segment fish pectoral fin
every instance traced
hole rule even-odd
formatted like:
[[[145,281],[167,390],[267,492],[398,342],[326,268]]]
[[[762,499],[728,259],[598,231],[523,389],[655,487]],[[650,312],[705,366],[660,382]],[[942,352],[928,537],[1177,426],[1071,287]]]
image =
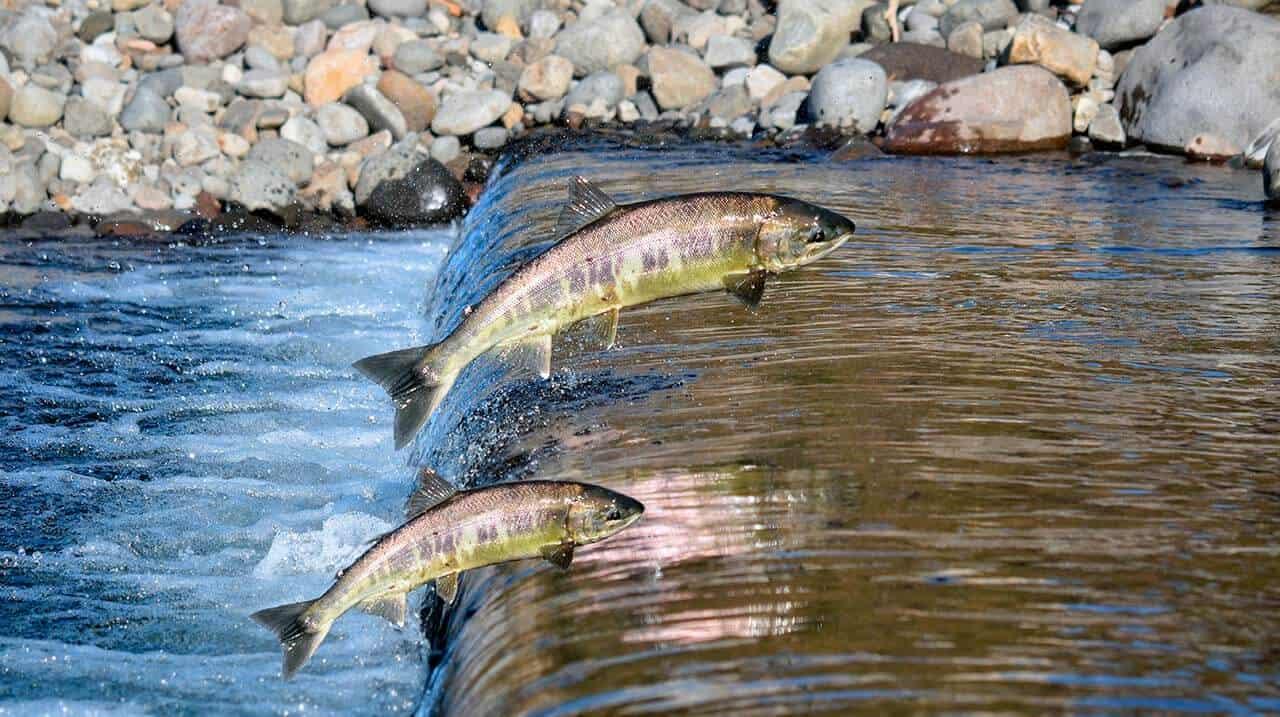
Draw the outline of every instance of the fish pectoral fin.
[[[555,232],[557,238],[562,238],[587,225],[594,222],[616,210],[618,206],[608,195],[584,177],[575,176],[570,186],[570,197],[568,203],[563,207],[559,216]]]
[[[425,467],[419,473],[416,485],[406,504],[406,519],[412,519],[441,503],[456,493],[456,489],[431,468]]]
[[[760,302],[764,292],[767,273],[760,268],[746,273],[726,275],[723,280],[726,290],[750,308],[755,308]]]
[[[549,562],[562,569],[568,569],[572,561],[574,553],[574,544],[567,542],[551,546],[544,547],[541,552],[543,557]]]
[[[502,355],[514,365],[523,366],[535,370],[542,379],[549,378],[551,371],[552,338],[550,334],[537,334],[502,346]]]
[[[606,351],[615,345],[620,311],[616,307],[583,320],[590,335],[602,345]]]
[[[448,605],[452,605],[457,597],[459,573],[457,571],[440,576],[435,579],[435,591],[438,597]]]
[[[383,618],[390,622],[398,628],[403,628],[406,620],[407,606],[407,593],[387,593],[371,598],[360,603],[359,607],[363,612]]]

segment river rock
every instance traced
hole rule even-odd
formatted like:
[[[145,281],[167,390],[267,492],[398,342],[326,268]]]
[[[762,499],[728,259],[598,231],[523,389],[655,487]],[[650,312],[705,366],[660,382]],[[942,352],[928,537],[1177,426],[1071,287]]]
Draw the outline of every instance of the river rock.
[[[496,150],[505,144],[508,138],[508,131],[502,127],[487,127],[476,131],[473,137],[473,143],[476,149],[488,151]]]
[[[1280,114],[1280,81],[1276,81],[1276,68],[1280,67],[1280,21],[1246,10],[1222,5],[1195,9],[1174,20],[1149,42],[1135,51],[1116,88],[1116,103],[1129,138],[1158,147],[1180,151],[1198,134],[1217,136],[1238,147],[1244,147]]]
[[[926,154],[981,153],[1045,149],[1064,147],[1072,133],[1072,108],[1066,87],[1048,71],[1035,66],[1024,65],[1007,67],[943,84],[904,109],[886,130],[886,149],[893,152]]]
[[[720,35],[709,38],[704,58],[708,66],[716,69],[740,67],[748,67],[755,64],[757,58],[754,44],[745,39],[726,35]]]
[[[384,94],[376,88],[365,85],[356,85],[344,95],[344,101],[359,111],[365,118],[373,131],[387,130],[395,140],[401,139],[409,132],[404,113]],[[433,102],[432,98],[427,100],[428,103]],[[395,73],[401,77],[406,77],[399,73]]]
[[[314,154],[319,155],[325,154],[329,149],[327,139],[323,131],[316,122],[302,115],[297,115],[292,117],[282,125],[279,131],[282,138],[304,146]],[[228,136],[239,137],[236,135],[228,134]]]
[[[119,118],[120,125],[127,131],[131,131],[154,133],[163,131],[170,118],[171,110],[166,100],[149,87],[140,85],[132,98],[124,107]]]
[[[175,34],[178,47],[187,61],[194,63],[204,63],[227,56],[244,45],[247,40],[252,23],[248,15],[238,8],[219,4],[216,0],[183,0],[177,11],[175,19]]]
[[[244,72],[236,87],[236,91],[243,96],[266,99],[282,97],[289,88],[290,78],[289,74],[278,70],[255,69]]]
[[[588,106],[597,98],[602,100],[606,108],[613,109],[625,96],[624,83],[614,72],[605,72],[595,73],[579,81],[568,94],[565,101],[566,108],[578,104]]]
[[[11,105],[13,93],[12,87],[6,78],[0,74],[0,118],[7,118]]]
[[[211,125],[190,127],[178,134],[173,147],[173,158],[181,166],[186,167],[199,164],[219,156],[221,152],[216,132]]]
[[[449,136],[443,136],[435,139],[430,146],[430,156],[442,164],[447,164],[461,154],[461,142],[457,137]]]
[[[862,13],[871,3],[858,0],[779,0],[777,22],[768,50],[770,64],[789,74],[806,74],[815,72],[833,60],[849,41],[851,33],[860,24]]]
[[[577,22],[561,31],[556,38],[555,53],[569,60],[574,66],[575,75],[582,76],[609,69],[622,64],[633,64],[642,54],[645,43],[645,34],[632,16],[622,10],[612,10],[593,20]]]
[[[99,36],[114,29],[115,20],[113,14],[108,11],[97,11],[84,18],[76,35],[85,43],[90,44]]]
[[[85,139],[108,136],[112,133],[114,124],[113,118],[93,102],[81,97],[71,97],[67,102],[65,109],[64,129],[74,137]]]
[[[1103,48],[1108,50],[1126,46],[1149,38],[1155,35],[1164,19],[1165,0],[1086,0],[1078,14],[1075,27],[1076,32],[1092,38]]]
[[[457,91],[447,96],[439,108],[431,124],[432,131],[439,135],[468,135],[495,122],[507,111],[511,104],[511,97],[505,93],[494,90]]]
[[[505,60],[510,52],[513,45],[513,40],[507,36],[495,33],[478,33],[476,38],[471,42],[470,49],[471,55],[483,62],[491,64]]]
[[[317,19],[301,24],[293,35],[296,58],[311,58],[321,53],[324,49],[325,40],[327,35],[327,29],[323,22]]]
[[[878,124],[887,99],[887,82],[885,70],[878,64],[861,58],[855,58],[837,61],[823,68],[813,79],[808,99],[808,112],[818,126],[848,127],[857,132],[866,133],[873,131]]]
[[[350,89],[360,84],[365,76],[377,70],[373,60],[366,51],[333,49],[326,51],[312,58],[308,64],[304,76],[304,94],[306,102],[314,107],[338,100]]]
[[[953,30],[966,22],[975,21],[981,24],[984,30],[994,30],[1004,28],[1008,22],[1019,13],[1012,0],[960,0],[949,8],[939,21],[939,30],[944,37],[949,37]]]
[[[263,139],[250,149],[247,160],[261,162],[280,169],[295,185],[304,184],[310,180],[314,167],[314,154],[306,147],[296,142],[281,138]]]
[[[43,8],[31,8],[15,19],[5,18],[0,31],[0,45],[9,51],[12,58],[18,65],[31,69],[51,59],[58,41],[58,35],[52,23],[51,14]]]
[[[329,103],[320,107],[316,113],[316,120],[328,144],[335,146],[343,146],[367,136],[369,132],[369,126],[363,115],[350,106],[340,103]]]
[[[950,52],[975,59],[981,61],[984,55],[984,33],[981,23],[974,21],[970,21],[958,25],[947,37],[946,47]]]
[[[560,98],[568,92],[573,75],[573,64],[568,60],[556,55],[549,55],[525,67],[518,82],[518,87],[523,97],[533,100],[551,100]]]
[[[63,95],[32,84],[28,84],[16,90],[10,103],[9,120],[23,127],[34,128],[49,127],[61,119],[67,98]]]
[[[720,119],[728,122],[750,113],[752,106],[751,99],[744,84],[728,85],[712,95],[705,103],[706,108],[711,117]]]
[[[650,42],[656,44],[665,45],[671,41],[673,29],[677,21],[686,16],[694,14],[693,10],[678,0],[646,0],[641,9],[639,19],[644,31]]]
[[[318,18],[331,8],[339,4],[338,0],[283,0],[283,16],[286,23],[292,25],[301,25]]]
[[[283,168],[270,162],[257,159],[248,159],[241,162],[229,178],[228,199],[243,205],[250,210],[269,210],[282,208],[293,202],[296,191],[296,184]]]
[[[539,0],[484,0],[480,14],[485,26],[491,29],[495,28],[502,17],[511,16],[519,23],[523,25],[528,21],[532,13],[544,4]]]
[[[1272,142],[1265,157],[1263,169],[1264,195],[1272,202],[1280,201],[1280,142]]]
[[[122,189],[106,178],[101,178],[78,193],[72,200],[72,208],[79,213],[92,216],[102,216],[127,211],[133,208],[132,202]]]
[[[888,81],[899,81],[922,79],[937,83],[947,82],[980,73],[984,63],[979,59],[962,55],[937,47],[905,42],[900,42],[875,47],[860,55],[860,59],[876,63],[882,67]]]
[[[371,220],[384,225],[404,227],[451,221],[466,209],[466,195],[461,185],[445,167],[435,160],[422,155],[402,143],[385,152],[370,157],[363,162],[355,189],[356,203]]]
[[[436,51],[432,44],[425,40],[414,40],[400,44],[393,55],[392,65],[398,70],[410,76],[437,69],[444,65],[444,57]]]
[[[697,56],[680,50],[654,46],[648,53],[648,68],[654,97],[661,108],[665,110],[685,108],[703,100],[717,89],[718,83],[714,72]]]
[[[1086,85],[1095,72],[1100,45],[1094,40],[1072,32],[1038,14],[1026,14],[1015,29],[1008,51],[1008,63],[1013,64],[1037,64],[1080,87]]]
[[[27,160],[18,162],[14,166],[13,175],[15,184],[11,207],[12,211],[21,215],[29,215],[39,210],[47,198],[45,186],[33,161]]]
[[[402,114],[408,132],[421,132],[429,127],[437,111],[436,96],[432,91],[406,75],[394,70],[387,70],[380,78],[377,88],[398,110]],[[394,136],[395,132],[390,125],[379,125],[371,121],[371,125],[391,129]]]
[[[369,0],[368,7],[372,12],[384,17],[418,17],[426,12],[427,0]]]
[[[131,14],[134,25],[141,37],[159,45],[167,43],[174,33],[175,27],[174,17],[160,5],[149,5]]]

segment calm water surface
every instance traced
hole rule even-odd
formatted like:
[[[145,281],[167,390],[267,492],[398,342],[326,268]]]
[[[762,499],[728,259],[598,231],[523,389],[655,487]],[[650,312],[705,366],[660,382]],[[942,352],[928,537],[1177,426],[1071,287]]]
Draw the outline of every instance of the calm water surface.
[[[885,159],[835,165],[749,150],[588,146],[504,167],[462,231],[317,241],[273,239],[202,248],[40,244],[5,247],[0,259],[11,276],[0,298],[0,489],[4,494],[0,552],[0,712],[109,710],[484,714],[634,714],[995,711],[1266,712],[1280,707],[1280,214],[1262,209],[1256,174],[1153,158]],[[377,391],[345,368],[352,358],[440,336],[493,284],[544,247],[569,178],[582,172],[624,201],[708,188],[771,191],[817,200],[857,221],[857,239],[820,264],[773,281],[755,313],[718,294],[674,299],[623,313],[617,349],[602,353],[573,336],[557,347],[553,379],[546,383],[483,360],[468,371],[408,454],[391,454],[390,411]],[[393,524],[416,464],[432,465],[465,486],[532,476],[597,481],[645,501],[645,520],[607,543],[580,551],[569,572],[532,562],[469,572],[453,610],[426,596],[419,625],[402,634],[359,614],[344,619],[296,682],[278,683],[278,649],[246,616],[261,606],[314,596],[368,538]]]

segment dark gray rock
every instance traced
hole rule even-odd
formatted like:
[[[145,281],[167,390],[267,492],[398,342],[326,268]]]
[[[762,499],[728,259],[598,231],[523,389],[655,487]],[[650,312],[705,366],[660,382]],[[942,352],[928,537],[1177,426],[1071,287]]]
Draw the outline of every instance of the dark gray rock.
[[[954,5],[940,18],[939,29],[943,37],[948,37],[955,28],[968,21],[978,21],[986,31],[1001,29],[1005,27],[1009,20],[1019,13],[1012,0],[960,0]]]
[[[461,185],[446,168],[437,161],[419,154],[407,143],[401,143],[382,153],[370,157],[364,161],[355,190],[356,203],[366,217],[378,224],[401,227],[447,222],[461,215],[467,206],[466,194]]]
[[[172,68],[160,71],[148,73],[139,80],[138,90],[147,89],[162,98],[171,97],[184,83],[183,74],[181,68]]]
[[[1280,21],[1244,9],[1222,6],[1203,7],[1182,15],[1134,53],[1118,83],[1116,102],[1129,139],[1180,152],[1197,136],[1215,137],[1242,149],[1280,115],[1280,83],[1275,80],[1276,67],[1280,67]]]
[[[809,116],[820,126],[850,127],[859,132],[866,133],[875,130],[887,100],[887,77],[882,67],[874,62],[858,58],[836,61],[825,67],[814,77],[810,91],[808,105]]]
[[[1144,40],[1155,35],[1164,19],[1165,0],[1086,0],[1078,15],[1075,28],[1077,32],[1092,38],[1104,49],[1112,49]]]
[[[314,168],[314,153],[302,144],[281,138],[271,138],[260,141],[251,148],[246,161],[255,161],[270,165],[279,170],[296,185],[301,185],[310,181]]]
[[[595,72],[607,70],[622,64],[632,64],[640,57],[645,45],[645,36],[635,19],[625,12],[616,9],[590,21],[581,21],[561,31],[556,38],[556,54],[566,58],[574,64],[575,76],[585,76]]]
[[[367,85],[358,85],[346,93],[343,101],[356,109],[367,121],[373,131],[388,130],[397,141],[404,138],[408,131],[406,119],[400,109],[378,90]]]

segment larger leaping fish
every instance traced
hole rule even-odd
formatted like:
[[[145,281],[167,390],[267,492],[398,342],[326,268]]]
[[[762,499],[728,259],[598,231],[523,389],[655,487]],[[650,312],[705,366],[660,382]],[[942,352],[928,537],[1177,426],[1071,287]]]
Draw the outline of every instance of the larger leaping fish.
[[[614,343],[619,310],[667,297],[725,289],[752,307],[760,301],[767,276],[815,262],[843,245],[855,230],[853,222],[833,212],[799,200],[765,194],[719,192],[684,195],[620,206],[584,178],[576,177],[556,231],[563,239],[514,273],[472,309],[448,337],[439,343],[371,356],[354,363],[356,368],[386,388],[396,406],[395,445],[400,449],[413,438],[450,389],[460,371],[478,356],[496,347],[532,362],[544,379],[550,374],[552,336],[574,324],[589,318],[606,348]]]
[[[379,538],[360,558],[338,574],[336,582],[317,599],[265,609],[252,615],[253,619],[276,633],[284,651],[283,676],[287,679],[304,665],[327,635],[334,620],[353,607],[384,617],[400,627],[405,622],[407,593],[434,579],[438,596],[451,603],[456,593],[458,574],[464,570],[514,560],[542,557],[561,567],[569,566],[575,548],[611,537],[640,518],[645,508],[637,500],[602,487],[572,482],[524,481],[459,492],[428,469],[420,474],[419,485],[408,505],[409,522]]]

